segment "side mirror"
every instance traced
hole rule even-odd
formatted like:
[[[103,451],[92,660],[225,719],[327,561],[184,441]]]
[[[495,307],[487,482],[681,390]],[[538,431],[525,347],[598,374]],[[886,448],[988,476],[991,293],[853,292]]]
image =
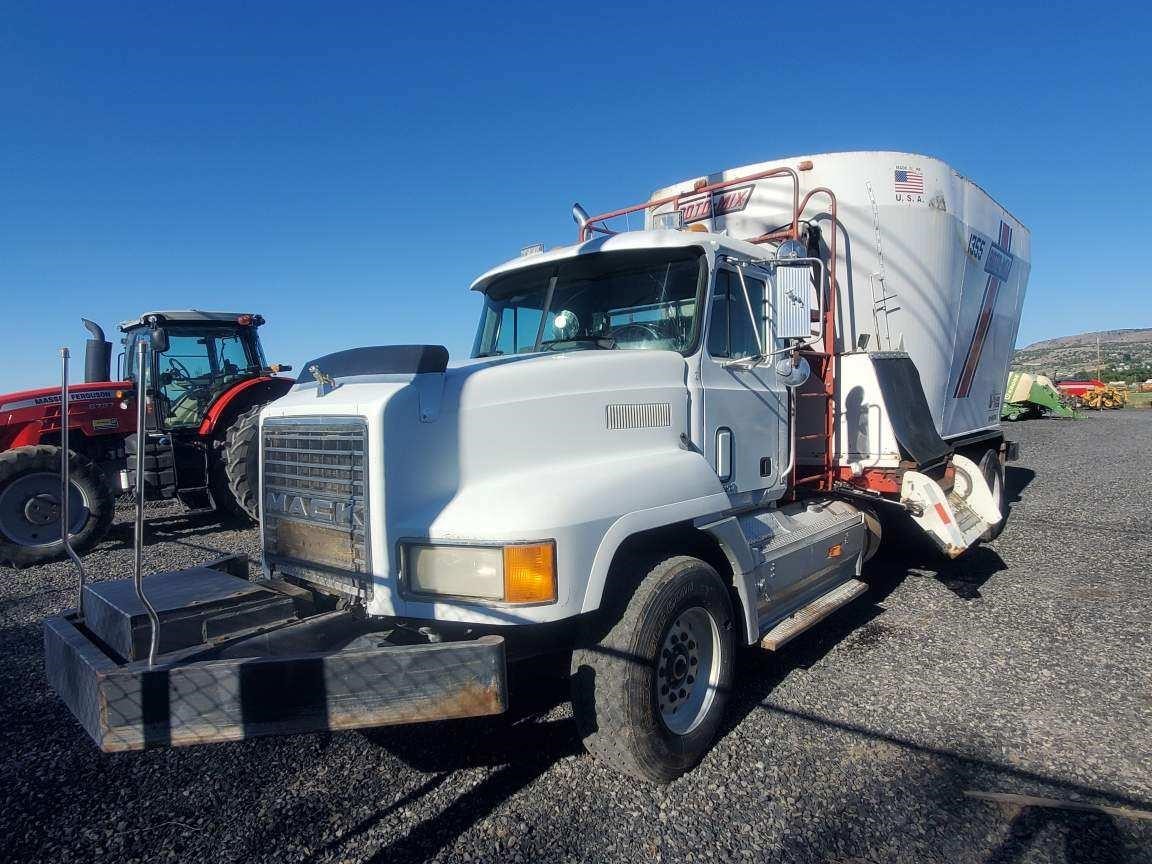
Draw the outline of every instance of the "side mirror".
[[[811,372],[810,365],[804,357],[798,357],[795,362],[792,357],[786,356],[776,362],[776,371],[782,383],[788,388],[796,388],[804,384],[810,376]]]
[[[150,338],[152,351],[156,353],[165,353],[169,348],[169,342],[167,330],[161,327],[155,327],[150,332]]]

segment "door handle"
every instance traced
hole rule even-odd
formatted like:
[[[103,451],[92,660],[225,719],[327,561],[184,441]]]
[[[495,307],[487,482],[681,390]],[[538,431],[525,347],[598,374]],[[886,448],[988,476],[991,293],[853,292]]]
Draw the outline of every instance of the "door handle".
[[[733,434],[730,428],[722,427],[716,432],[716,471],[721,482],[728,482],[732,478]]]

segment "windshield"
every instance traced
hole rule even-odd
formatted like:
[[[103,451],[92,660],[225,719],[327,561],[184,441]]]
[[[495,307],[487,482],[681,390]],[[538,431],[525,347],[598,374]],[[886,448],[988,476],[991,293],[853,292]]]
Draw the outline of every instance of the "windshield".
[[[696,338],[698,298],[706,281],[707,266],[700,250],[692,248],[597,253],[514,271],[495,279],[485,291],[485,304],[473,351],[474,357],[547,351],[602,349],[664,349],[688,353]]]
[[[254,328],[168,326],[168,350],[155,356],[157,393],[167,428],[199,425],[210,405],[220,393],[236,380],[259,373],[265,365]],[[146,331],[135,331],[127,339],[127,375],[134,376],[134,344]]]

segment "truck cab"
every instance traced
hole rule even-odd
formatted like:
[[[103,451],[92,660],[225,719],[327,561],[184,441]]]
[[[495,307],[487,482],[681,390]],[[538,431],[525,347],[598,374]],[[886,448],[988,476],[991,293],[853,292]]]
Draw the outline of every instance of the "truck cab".
[[[485,297],[471,359],[427,373],[372,348],[314,361],[293,391],[262,415],[265,488],[262,496],[265,564],[271,576],[321,584],[338,580],[374,614],[497,625],[565,620],[597,609],[619,542],[639,532],[777,502],[786,494],[791,463],[788,378],[795,379],[790,357],[761,360],[781,345],[764,313],[753,319],[740,280],[761,309],[772,276],[758,247],[696,232],[644,231],[602,238],[503,265],[479,277],[472,286]],[[551,544],[555,570],[525,602],[510,599],[494,549],[533,542]],[[363,452],[333,468],[323,432],[310,432],[318,420],[361,430]],[[311,550],[342,548],[343,572],[326,575]],[[337,504],[349,493],[356,502],[341,521]],[[327,391],[314,375],[331,376],[340,386]],[[343,483],[348,468],[363,485]],[[786,375],[775,368],[785,358]]]

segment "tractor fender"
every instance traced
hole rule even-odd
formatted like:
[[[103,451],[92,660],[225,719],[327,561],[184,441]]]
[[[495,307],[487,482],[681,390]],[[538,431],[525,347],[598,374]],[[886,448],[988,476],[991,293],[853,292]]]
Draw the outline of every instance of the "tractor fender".
[[[43,423],[39,420],[35,420],[5,428],[0,436],[0,441],[3,445],[0,449],[5,450],[13,449],[24,446],[40,445],[43,432]]]
[[[241,381],[222,393],[210,406],[198,430],[199,437],[209,437],[216,433],[217,429],[225,429],[232,417],[256,404],[273,401],[286,394],[295,382],[289,378],[274,376],[262,376]]]

